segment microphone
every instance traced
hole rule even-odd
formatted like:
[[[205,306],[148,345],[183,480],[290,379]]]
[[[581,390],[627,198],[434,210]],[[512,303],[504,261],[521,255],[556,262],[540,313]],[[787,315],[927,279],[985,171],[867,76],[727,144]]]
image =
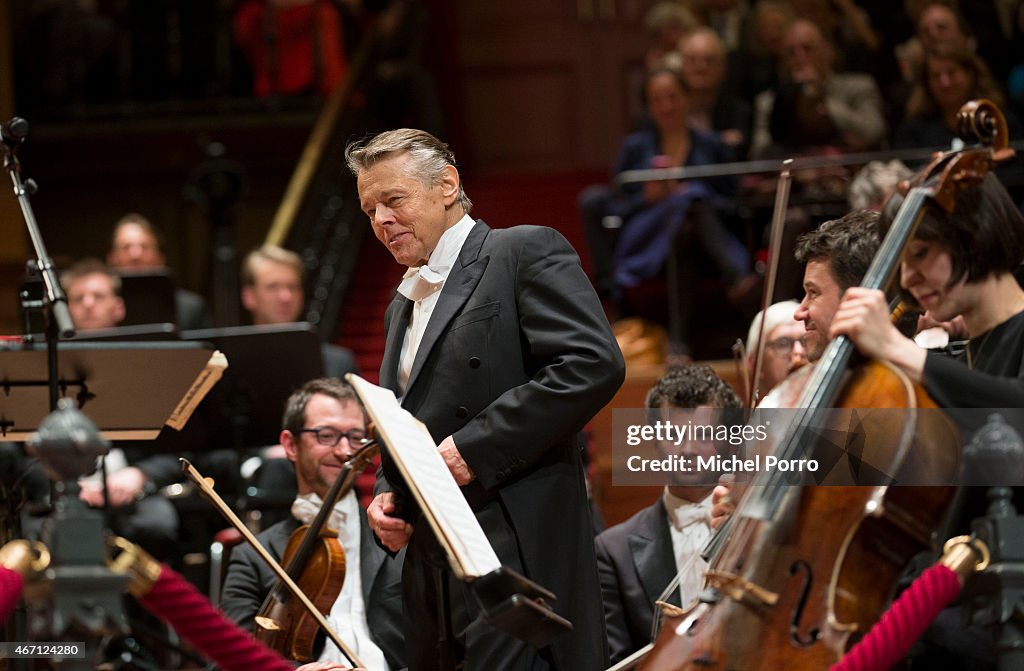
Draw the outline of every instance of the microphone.
[[[12,118],[0,124],[0,140],[5,144],[12,146],[19,144],[25,140],[28,134],[29,128],[29,124],[24,118],[18,117],[12,117]]]

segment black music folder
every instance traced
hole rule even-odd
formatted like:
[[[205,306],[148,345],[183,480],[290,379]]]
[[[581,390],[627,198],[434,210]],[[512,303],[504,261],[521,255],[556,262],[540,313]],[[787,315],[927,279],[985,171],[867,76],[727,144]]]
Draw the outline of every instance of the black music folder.
[[[126,307],[126,314],[121,326],[131,326],[145,324],[176,323],[175,282],[172,274],[166,268],[142,271],[133,271],[117,270],[122,282],[121,295]]]

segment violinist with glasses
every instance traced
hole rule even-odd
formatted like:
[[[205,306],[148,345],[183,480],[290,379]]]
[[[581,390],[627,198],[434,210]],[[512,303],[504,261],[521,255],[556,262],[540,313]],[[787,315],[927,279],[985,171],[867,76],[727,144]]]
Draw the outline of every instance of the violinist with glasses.
[[[358,451],[367,435],[365,411],[351,386],[331,377],[311,380],[287,399],[280,441],[295,470],[299,494],[292,506],[291,517],[264,530],[257,538],[276,560],[282,557],[292,535],[301,524],[310,524],[321,508],[322,502],[349,459]],[[405,668],[405,649],[401,629],[401,575],[404,552],[391,559],[375,541],[354,491],[347,492],[334,507],[327,527],[335,529],[344,552],[344,583],[326,619],[369,670]],[[249,545],[241,545],[232,552],[221,600],[223,611],[242,626],[252,630],[257,613],[276,582],[276,576]],[[345,657],[329,639],[315,654],[317,661],[298,667],[303,671],[323,671],[349,668]]]

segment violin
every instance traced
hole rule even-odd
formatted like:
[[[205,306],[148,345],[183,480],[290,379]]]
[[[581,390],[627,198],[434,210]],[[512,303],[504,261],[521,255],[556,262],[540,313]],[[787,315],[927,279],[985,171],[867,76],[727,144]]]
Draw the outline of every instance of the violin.
[[[379,450],[376,441],[366,440],[358,452],[347,461],[326,495],[321,507],[312,523],[300,526],[292,533],[281,561],[286,572],[321,613],[327,616],[341,591],[345,577],[346,565],[345,553],[338,538],[338,531],[327,526],[330,515],[336,503],[351,490],[357,477],[370,463]],[[314,649],[320,629],[319,623],[298,599],[291,598],[291,593],[283,581],[277,580],[255,617],[255,637],[266,645],[290,659],[303,663],[316,660]]]
[[[300,607],[330,639],[354,668],[364,668],[358,657],[332,629],[325,618],[325,611],[315,605],[289,574],[266,549],[219,496],[213,488],[212,482],[203,477],[187,459],[180,458],[184,473],[210,501],[224,517],[243,537],[278,577],[271,595],[281,587],[287,589],[291,599],[278,595],[274,602],[281,605],[264,614],[267,629],[278,634],[288,634],[294,627]],[[327,496],[325,502],[313,523],[309,527],[318,526],[322,530],[335,502],[351,488],[355,478],[375,455],[379,448],[376,441],[366,440],[356,454],[346,463]],[[291,635],[274,636],[275,642],[282,645],[291,641]],[[303,544],[300,540],[296,545],[296,558]],[[316,562],[319,567],[330,566],[324,562]],[[293,608],[290,612],[284,605],[290,602]],[[312,655],[312,641],[308,652]],[[340,585],[334,597],[340,593]],[[280,653],[285,648],[276,648]],[[337,533],[333,538],[337,543]]]
[[[794,487],[784,473],[758,472],[727,525],[716,535],[707,576],[708,596],[690,613],[667,623],[642,669],[646,671],[746,671],[752,669],[822,670],[835,663],[876,622],[891,597],[893,586],[912,556],[935,543],[935,530],[947,514],[955,492],[954,486],[913,487],[871,482],[870,486]],[[920,386],[913,385],[899,370],[879,360],[853,366],[854,345],[843,335],[830,343],[815,367],[806,366],[793,377],[804,383],[797,397],[795,415],[771,453],[783,459],[819,454],[817,433],[808,430],[831,408],[901,408],[882,413],[891,423],[874,428],[863,442],[883,473],[895,474],[895,482],[912,473],[933,481],[953,482],[960,454],[955,432],[939,413],[920,412],[935,405]],[[905,188],[906,197],[861,286],[887,289],[903,251],[922,217],[927,199],[950,211],[955,205],[957,188],[983,178],[994,162],[1004,156],[1008,139],[1003,115],[991,101],[970,101],[960,112],[961,135],[968,141],[980,141],[982,146],[940,155]],[[925,418],[939,419],[938,424],[920,421]]]

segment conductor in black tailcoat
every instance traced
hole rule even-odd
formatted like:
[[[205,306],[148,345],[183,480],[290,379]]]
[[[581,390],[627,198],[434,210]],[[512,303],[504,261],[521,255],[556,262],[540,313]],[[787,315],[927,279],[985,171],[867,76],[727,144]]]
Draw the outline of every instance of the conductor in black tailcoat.
[[[502,563],[557,594],[554,610],[573,622],[573,630],[540,651],[489,626],[469,589],[454,577],[426,521],[419,514],[388,454],[383,454],[376,495],[367,512],[381,543],[394,551],[408,544],[403,586],[411,669],[448,669],[462,662],[467,669],[604,669],[607,658],[589,510],[577,432],[614,394],[624,378],[624,363],[599,302],[570,244],[553,229],[531,226],[495,230],[467,216],[471,206],[449,147],[425,132],[401,128],[348,147],[346,160],[357,177],[360,202],[377,236],[399,263],[410,268],[386,314],[387,339],[380,382],[400,396],[403,406],[424,422]]]

